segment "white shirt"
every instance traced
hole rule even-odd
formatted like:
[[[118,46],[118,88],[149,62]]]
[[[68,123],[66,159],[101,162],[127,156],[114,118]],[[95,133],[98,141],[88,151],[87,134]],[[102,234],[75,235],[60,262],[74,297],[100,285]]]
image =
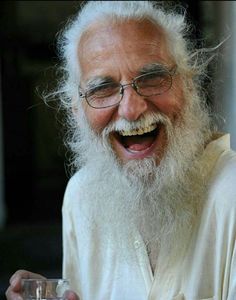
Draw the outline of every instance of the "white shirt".
[[[80,190],[81,172],[76,173],[70,180],[66,189],[63,207],[63,276],[71,281],[71,289],[77,292],[81,300],[201,300],[205,299],[224,300],[236,300],[236,166],[236,153],[230,149],[229,135],[225,135],[213,141],[205,149],[202,160],[208,170],[209,185],[203,210],[198,228],[193,235],[185,256],[175,264],[161,272],[156,271],[154,276],[152,272],[145,245],[140,236],[134,236],[133,250],[136,254],[136,260],[131,263],[120,261],[114,250],[104,246],[102,232],[97,232],[84,225],[84,219],[80,212],[79,204],[81,200]]]

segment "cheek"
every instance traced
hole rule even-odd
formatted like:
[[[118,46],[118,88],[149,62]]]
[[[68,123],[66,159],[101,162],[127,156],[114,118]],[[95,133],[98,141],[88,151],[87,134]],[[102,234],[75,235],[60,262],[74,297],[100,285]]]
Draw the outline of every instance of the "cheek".
[[[178,116],[184,105],[185,101],[183,95],[182,90],[177,88],[175,88],[170,91],[164,94],[157,97],[154,102],[159,111],[168,116],[169,118],[174,119]]]
[[[95,109],[91,107],[86,104],[84,104],[84,111],[88,121],[91,127],[96,133],[100,133],[107,125],[111,119],[112,115],[111,111],[104,109]]]

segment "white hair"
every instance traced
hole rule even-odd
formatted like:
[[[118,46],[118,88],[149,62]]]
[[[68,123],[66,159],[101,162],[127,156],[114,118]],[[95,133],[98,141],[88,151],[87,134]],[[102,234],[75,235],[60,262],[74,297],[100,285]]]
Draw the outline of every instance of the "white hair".
[[[78,49],[80,40],[84,32],[93,24],[104,21],[113,23],[131,20],[135,20],[139,21],[146,20],[150,21],[163,31],[167,45],[167,48],[171,57],[177,66],[178,72],[182,78],[183,92],[185,99],[189,101],[192,99],[196,100],[195,106],[200,106],[205,112],[205,99],[201,85],[201,81],[205,74],[206,67],[210,58],[205,57],[204,53],[209,54],[209,51],[195,49],[194,43],[187,37],[191,27],[186,20],[185,9],[180,13],[176,13],[174,7],[167,10],[163,2],[141,1],[88,1],[83,4],[77,15],[72,18],[59,36],[58,43],[59,54],[62,61],[61,69],[62,75],[59,81],[57,89],[45,97],[46,101],[52,97],[60,99],[59,107],[64,108],[66,115],[68,128],[67,129],[66,143],[69,148],[73,148],[71,140],[75,139],[75,132],[78,125],[76,118],[72,111],[72,107],[76,107],[75,101],[78,101],[78,89],[80,77],[80,71],[78,57]]]
[[[98,223],[104,224],[105,232],[113,234],[117,228],[117,240],[121,246],[126,244],[129,240],[129,225],[139,225],[147,244],[153,240],[164,245],[163,250],[173,247],[173,244],[183,245],[182,241],[186,241],[201,207],[204,179],[198,161],[211,134],[208,113],[203,104],[205,99],[201,96],[200,81],[206,65],[203,60],[198,59],[202,57],[203,51],[194,49],[187,37],[189,26],[186,21],[185,13],[179,14],[164,9],[162,3],[147,1],[88,1],[68,25],[61,35],[59,41],[59,48],[63,64],[63,76],[58,91],[53,94],[58,95],[66,111],[69,128],[67,139],[68,145],[73,152],[72,163],[75,169],[83,167],[85,175],[81,184],[81,192],[83,196],[82,207],[83,214],[90,221],[90,215],[94,215],[94,226]],[[130,20],[149,20],[164,32],[169,54],[177,66],[178,72],[182,79],[183,92],[186,104],[177,121],[172,123],[166,116],[159,114],[154,116],[146,115],[134,123],[121,120],[109,124],[99,136],[91,129],[82,108],[82,103],[78,101],[78,89],[80,74],[78,56],[78,49],[80,40],[83,34],[92,25],[104,21],[109,23],[120,22]],[[115,156],[109,140],[109,132],[115,129],[138,127],[143,122],[153,123],[148,118],[163,123],[166,130],[168,144],[164,156],[157,167],[155,159],[150,158],[134,161],[121,165]],[[72,98],[77,101],[78,114],[72,114]],[[152,177],[152,186],[150,186],[150,173]],[[193,186],[196,193],[192,194]],[[179,250],[175,253],[185,253]],[[152,251],[155,259],[156,252]]]
[[[188,75],[199,74],[200,70],[203,71],[202,64],[196,63],[195,59],[199,60],[199,51],[194,50],[191,42],[187,39],[187,35],[190,29],[189,23],[187,25],[185,12],[181,14],[174,13],[174,8],[169,12],[163,8],[163,3],[148,1],[89,1],[81,7],[79,12],[73,19],[69,21],[66,27],[59,36],[58,43],[58,48],[60,56],[63,62],[64,81],[62,81],[59,92],[61,95],[62,105],[71,106],[71,99],[76,97],[78,93],[78,87],[80,76],[78,57],[78,48],[81,37],[86,30],[94,23],[104,21],[116,22],[128,20],[148,20],[162,29],[165,35],[169,52],[178,67],[178,72],[183,75]]]
[[[156,7],[154,3],[147,1],[89,1],[81,10],[75,20],[70,23],[61,40],[61,54],[65,61],[67,70],[69,70],[70,75],[78,80],[79,76],[78,64],[74,64],[78,60],[77,53],[79,41],[83,33],[87,30],[90,25],[100,21],[109,20],[112,22],[123,20],[149,20],[164,30],[168,41],[169,49],[174,58],[179,67],[181,64],[186,63],[186,59],[187,55],[186,50],[186,43],[183,37],[183,35],[186,29],[185,16],[171,13],[166,13],[161,9]]]

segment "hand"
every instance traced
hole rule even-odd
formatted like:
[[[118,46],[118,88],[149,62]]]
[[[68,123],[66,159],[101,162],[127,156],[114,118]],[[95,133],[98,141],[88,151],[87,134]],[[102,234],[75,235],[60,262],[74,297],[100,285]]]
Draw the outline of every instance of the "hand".
[[[39,274],[34,273],[24,270],[19,270],[15,272],[10,279],[10,285],[7,290],[6,292],[6,296],[7,300],[23,300],[22,296],[21,295],[21,279],[46,279],[46,278]],[[72,299],[67,299],[70,300],[79,300],[75,298],[70,298]]]
[[[72,291],[68,290],[69,291],[66,291],[64,295],[64,299],[69,300],[80,300],[78,296]]]

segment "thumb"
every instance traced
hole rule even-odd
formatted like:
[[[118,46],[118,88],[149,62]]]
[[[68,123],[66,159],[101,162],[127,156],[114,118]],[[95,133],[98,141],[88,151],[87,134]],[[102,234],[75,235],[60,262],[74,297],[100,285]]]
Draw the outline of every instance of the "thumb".
[[[66,300],[80,300],[80,299],[76,293],[70,290],[68,290],[64,293],[63,298]]]

